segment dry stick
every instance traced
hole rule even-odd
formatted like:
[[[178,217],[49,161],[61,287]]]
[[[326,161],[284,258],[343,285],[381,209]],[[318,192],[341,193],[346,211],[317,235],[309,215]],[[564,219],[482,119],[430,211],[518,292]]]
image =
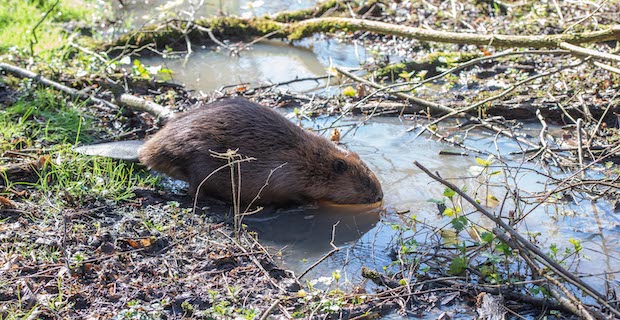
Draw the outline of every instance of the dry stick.
[[[596,66],[608,71],[615,73],[620,74],[620,69],[597,61],[593,61],[592,63]]]
[[[278,306],[278,303],[279,305],[281,301],[280,299],[276,299],[268,308],[259,319],[260,320],[266,320],[276,306]]]
[[[589,19],[597,12],[602,8],[604,7],[604,3],[605,4],[610,0],[604,0],[604,1],[600,3],[596,9],[581,18],[573,23],[563,31],[563,33],[567,33],[568,32],[574,27]]]
[[[253,255],[248,255],[248,258],[260,269],[264,276],[268,278],[273,287],[280,290],[280,292],[286,292],[286,290],[277,284],[274,280],[269,273]],[[236,241],[221,230],[219,228],[217,231],[219,232],[233,243],[242,251],[245,253],[249,253],[248,252],[240,243]]]
[[[536,115],[540,122],[542,126],[539,136],[541,146],[546,150],[548,146],[547,144],[546,137],[548,127],[546,122],[543,117],[539,109],[536,110]]]
[[[331,245],[333,249],[318,260],[309,267],[298,277],[297,276],[297,281],[298,281],[310,271],[319,264],[333,254],[338,251],[342,249],[334,245],[335,234],[335,230],[336,226],[341,222],[339,221],[332,226],[332,238],[330,242],[330,246]]]
[[[575,314],[587,320],[594,320],[595,318],[585,307],[581,301],[571,294],[569,290],[556,279],[552,277],[548,274],[541,273],[543,276],[545,278],[559,288],[549,287],[550,293],[554,298],[562,304],[566,306],[572,306],[571,311]],[[601,314],[597,314],[597,318],[602,320],[606,320],[607,318]]]
[[[109,102],[108,101],[91,96],[72,88],[70,88],[60,83],[53,81],[33,72],[19,67],[4,63],[0,63],[0,69],[19,77],[32,79],[46,86],[51,87],[62,92],[69,94],[73,98],[78,98],[88,102],[89,100],[95,103],[100,103],[104,104],[109,107],[113,108],[118,109],[118,106]]]
[[[583,152],[582,129],[582,122],[583,122],[582,118],[578,118],[577,121],[576,125],[577,135],[578,148],[577,150],[579,163],[581,171],[581,178],[584,179],[585,177],[585,171],[583,170],[584,166],[583,159]]]
[[[423,107],[428,108],[434,111],[442,113],[450,113],[455,112],[455,109],[433,102],[432,102],[412,96],[411,95],[399,92],[388,92],[388,93],[398,97],[409,101]],[[362,78],[355,75],[338,67],[334,67],[338,72],[350,78],[355,81],[368,85],[377,89],[384,89],[381,85]]]
[[[540,150],[540,146],[536,148],[529,149],[518,151],[514,151],[507,153],[511,155],[522,154],[526,154],[530,153],[537,152]],[[547,150],[554,152],[571,152],[576,151],[579,149],[576,147],[569,147],[565,148],[550,148]],[[589,148],[592,151],[603,151],[608,149],[614,147],[614,145],[602,145],[598,146],[593,146]]]
[[[555,262],[537,247],[522,236],[515,230],[501,219],[489,212],[455,185],[445,180],[438,175],[432,173],[425,167],[416,161],[414,161],[414,164],[432,178],[453,190],[488,218],[505,230],[519,243],[535,254],[535,258],[568,282],[580,288],[587,294],[591,296],[599,303],[607,308],[618,317],[620,317],[620,311],[616,309],[606,301],[606,297],[561,266]],[[493,233],[502,232],[495,227]]]
[[[546,287],[551,291],[551,295],[555,298],[558,304],[567,311],[587,319],[592,319],[592,317],[588,311],[583,307],[579,300],[575,299],[574,296],[567,292],[567,296],[562,295],[559,291],[555,290],[547,285]],[[554,278],[548,277],[543,278],[544,271],[539,266],[535,264],[531,257],[523,250],[521,250],[521,246],[513,241],[506,233],[500,231],[494,234],[498,237],[497,238],[517,249],[519,254],[524,260],[525,262],[535,274],[533,276],[535,280],[542,280],[546,279],[549,281]],[[556,285],[564,289],[561,283],[555,281],[551,281]]]
[[[128,94],[119,94],[115,99],[120,105],[128,107],[135,111],[141,111],[149,113],[163,120],[168,120],[174,117],[174,113],[170,109],[158,104],[148,100]]]
[[[193,214],[196,214],[197,203],[198,201],[198,196],[200,192],[200,190],[206,181],[210,178],[216,173],[228,167],[238,163],[256,160],[256,158],[243,158],[245,159],[241,159],[230,162],[217,168],[204,178],[198,186],[195,192],[193,206]]]
[[[65,93],[73,98],[77,98],[89,103],[100,103],[114,109],[119,109],[119,106],[103,99],[98,98],[93,95],[89,95],[75,89],[71,88],[30,71],[19,67],[4,63],[0,63],[0,69],[19,77],[32,79],[44,85]],[[163,119],[169,119],[174,115],[169,109],[150,101],[127,94],[121,94],[115,98],[120,105],[129,107],[134,110],[147,112]]]
[[[574,55],[581,56],[585,56],[614,61],[616,62],[620,62],[620,56],[611,53],[601,52],[595,50],[589,49],[574,45],[564,42],[562,42],[557,45],[561,48],[571,51]]]
[[[361,30],[382,34],[386,34],[416,39],[422,41],[462,44],[469,44],[485,46],[490,45],[498,47],[509,47],[552,48],[557,47],[559,43],[565,42],[574,44],[600,42],[620,39],[620,25],[614,25],[608,29],[599,31],[570,34],[536,35],[527,36],[513,35],[489,34],[460,33],[456,32],[445,32],[368,20],[345,18],[328,17],[304,20],[290,25],[281,24],[287,26],[289,31],[305,32],[310,31],[321,31],[327,26],[331,29],[345,29],[349,32]]]
[[[318,83],[316,84],[319,84],[318,80],[322,80],[327,79],[331,76],[319,76],[315,77],[312,77],[296,78],[292,80],[279,82],[261,86],[255,87],[250,88],[254,90],[259,90],[269,88],[281,86],[290,84],[298,82],[309,81],[314,81]],[[232,87],[230,86],[225,86],[220,88],[220,91],[221,90],[227,87]],[[235,86],[237,85],[233,85],[231,86]]]

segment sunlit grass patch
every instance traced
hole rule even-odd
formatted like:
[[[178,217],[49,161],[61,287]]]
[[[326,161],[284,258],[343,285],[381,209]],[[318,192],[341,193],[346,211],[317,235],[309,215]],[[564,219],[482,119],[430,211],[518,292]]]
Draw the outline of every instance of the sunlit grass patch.
[[[66,43],[68,35],[62,24],[70,20],[82,21],[93,20],[95,9],[95,2],[88,0],[61,0],[54,8],[55,0],[0,0],[0,54],[5,53],[13,46],[25,49],[30,47],[31,41],[35,41],[33,33],[34,28],[48,11],[52,9],[46,18],[35,30],[37,43],[33,45],[36,53],[61,47]]]
[[[71,151],[72,144],[81,143],[89,143],[93,141],[92,117],[83,112],[83,104],[69,100],[54,91],[46,89],[32,89],[23,94],[13,105],[0,111],[0,152],[11,150],[23,154],[28,154],[38,157],[38,167],[26,182],[21,181],[12,181],[10,177],[5,177],[5,184],[22,184],[40,192],[35,197],[43,199],[51,199],[62,204],[81,207],[84,203],[98,201],[125,201],[134,197],[133,190],[137,187],[148,187],[154,185],[156,179],[133,164],[106,158],[85,156]]]
[[[137,187],[151,187],[157,182],[157,178],[151,175],[146,171],[139,168],[133,163],[128,163],[107,158],[86,156],[69,151],[61,151],[53,155],[52,159],[39,174],[38,181],[32,185],[50,198],[72,206],[79,206],[86,202],[99,201],[125,201],[134,197],[133,190]]]
[[[73,106],[63,97],[54,91],[43,89],[37,89],[24,95],[13,105],[0,111],[0,151],[26,148],[34,146],[45,147],[54,144],[74,143],[78,142],[87,143],[93,140],[87,129],[91,125],[92,121],[82,115],[79,109],[84,105],[80,102]]]

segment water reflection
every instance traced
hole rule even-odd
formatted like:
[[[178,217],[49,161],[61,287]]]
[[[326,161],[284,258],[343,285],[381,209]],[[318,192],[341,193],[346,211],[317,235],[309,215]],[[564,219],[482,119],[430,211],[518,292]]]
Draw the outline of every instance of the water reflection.
[[[379,210],[374,210],[363,212],[355,212],[330,209],[292,209],[282,210],[276,213],[264,212],[243,219],[249,229],[258,233],[260,241],[274,247],[294,246],[303,251],[299,253],[309,256],[314,256],[331,250],[332,231],[335,246],[339,246],[356,241],[375,226],[380,220]]]
[[[172,81],[186,85],[190,89],[208,92],[219,89],[223,86],[239,84],[250,84],[251,86],[268,85],[304,78],[314,78],[326,76],[328,67],[332,64],[344,67],[358,67],[366,58],[366,53],[364,49],[355,45],[347,45],[331,40],[322,41],[319,37],[297,42],[293,46],[279,40],[270,40],[262,41],[253,45],[247,50],[240,51],[239,56],[232,56],[225,50],[212,47],[196,49],[187,61],[182,58],[167,59],[160,57],[143,57],[139,60],[146,65],[162,66],[173,71]],[[302,82],[294,82],[279,88],[297,92],[312,91],[327,92],[327,80],[311,80]]]
[[[173,70],[172,80],[185,85],[191,89],[207,92],[218,89],[225,85],[249,83],[256,84],[267,84],[288,81],[296,78],[315,77],[326,74],[325,68],[318,60],[312,51],[305,48],[286,46],[276,41],[257,43],[252,46],[251,50],[241,52],[240,56],[231,56],[222,50],[214,51],[210,48],[198,50],[185,63],[183,59],[166,59],[159,57],[140,58],[142,64],[155,65],[162,65],[168,69]],[[318,82],[302,82],[290,84],[289,88],[293,90],[300,90],[305,89],[309,86],[316,87]]]

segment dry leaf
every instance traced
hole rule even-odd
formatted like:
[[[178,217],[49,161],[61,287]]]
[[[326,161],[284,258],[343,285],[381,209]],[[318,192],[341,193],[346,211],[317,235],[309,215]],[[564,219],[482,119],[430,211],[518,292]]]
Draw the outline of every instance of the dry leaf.
[[[135,249],[146,248],[152,246],[155,242],[156,238],[154,237],[146,237],[148,238],[143,238],[135,240],[133,239],[125,239],[125,240],[131,247]]]
[[[1,196],[0,197],[0,207],[10,208],[11,209],[16,208],[15,204],[9,199],[5,197]]]
[[[334,129],[330,137],[330,141],[337,143],[339,142],[341,137],[340,132],[337,128],[334,128]]]

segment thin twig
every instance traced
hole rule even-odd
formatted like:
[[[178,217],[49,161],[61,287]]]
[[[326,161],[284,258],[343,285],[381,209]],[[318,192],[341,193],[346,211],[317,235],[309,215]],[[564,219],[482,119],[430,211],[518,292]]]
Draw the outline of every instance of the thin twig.
[[[335,229],[337,225],[338,225],[340,221],[337,221],[332,227],[332,238],[330,242],[330,246],[331,245],[333,249],[318,260],[310,266],[303,272],[302,272],[300,276],[297,277],[297,281],[303,277],[310,271],[319,264],[333,254],[342,249],[334,245],[335,233]]]

